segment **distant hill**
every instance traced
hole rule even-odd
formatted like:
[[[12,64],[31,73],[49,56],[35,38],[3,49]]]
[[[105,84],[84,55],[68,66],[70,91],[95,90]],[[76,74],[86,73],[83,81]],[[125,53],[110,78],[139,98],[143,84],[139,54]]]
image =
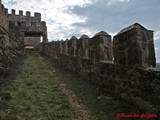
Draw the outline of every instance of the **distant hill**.
[[[156,63],[156,68],[160,69],[160,63]]]

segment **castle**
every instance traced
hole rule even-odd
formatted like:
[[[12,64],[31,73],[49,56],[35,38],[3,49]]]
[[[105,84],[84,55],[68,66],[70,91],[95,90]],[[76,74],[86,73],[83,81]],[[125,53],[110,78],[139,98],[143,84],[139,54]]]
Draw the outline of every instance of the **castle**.
[[[41,41],[41,37],[43,37],[43,41],[41,42],[46,42],[48,41],[47,36],[47,30],[46,23],[45,21],[41,21],[41,14],[39,13],[34,13],[34,16],[31,16],[31,14],[28,10],[26,13],[26,15],[23,15],[23,11],[21,10],[19,10],[19,14],[17,15],[15,14],[16,12],[13,8],[11,14],[8,13],[8,9],[3,6],[3,4],[1,4],[1,0],[0,1],[0,26],[1,26],[7,31],[14,34],[18,40],[20,40],[24,41],[25,47],[30,47],[32,48],[39,44]]]
[[[39,43],[38,50],[43,54],[51,58],[54,63],[58,64],[58,66],[67,71],[69,71],[75,75],[78,79],[86,81],[95,85],[97,89],[101,91],[101,93],[114,98],[114,99],[126,101],[125,102],[126,105],[132,105],[135,107],[130,110],[136,109],[136,112],[149,113],[158,113],[160,110],[160,98],[158,98],[160,89],[160,72],[154,68],[156,64],[154,47],[153,38],[153,31],[148,30],[141,25],[136,23],[122,30],[116,35],[111,40],[111,35],[103,31],[99,32],[90,39],[87,35],[83,35],[78,39],[74,36],[64,41],[55,41],[44,43]]]
[[[74,36],[64,41],[56,41],[48,42],[47,37],[47,29],[45,21],[41,21],[41,13],[35,13],[33,17],[29,14],[31,13],[27,11],[25,16],[23,15],[23,11],[19,11],[19,15],[15,15],[15,10],[12,10],[12,14],[8,14],[8,10],[2,5],[0,0],[0,77],[8,74],[9,68],[17,62],[21,57],[24,53],[24,43],[26,48],[35,48],[44,54],[50,57],[55,62],[59,64],[59,66],[68,71],[69,70],[82,80],[87,80],[91,82],[104,94],[112,97],[118,100],[122,100],[129,104],[134,106],[135,110],[137,110],[143,113],[159,113],[160,109],[160,81],[160,72],[154,68],[156,64],[154,45],[153,36],[153,31],[147,29],[138,23],[132,25],[121,30],[118,34],[114,36],[112,41],[111,35],[103,31],[96,34],[91,38],[86,35],[82,35],[79,40]],[[43,40],[40,44],[40,38],[43,37]]]
[[[154,48],[153,35],[153,31],[149,30],[148,30],[141,25],[137,23],[136,23],[119,32],[116,36],[115,35],[112,43],[111,37],[109,34],[102,31],[94,36],[93,38],[89,39],[90,38],[85,38],[87,36],[82,36],[80,40],[76,40],[78,39],[76,37],[72,37],[69,41],[63,42],[56,42],[55,51],[58,51],[59,47],[64,53],[68,54],[86,57],[88,56],[90,52],[91,58],[97,61],[107,61],[105,60],[113,61],[114,58],[114,64],[133,65],[139,65],[147,68],[148,67],[155,67],[156,65],[155,52]],[[41,41],[40,42],[40,37],[43,37],[43,43],[44,43],[48,42],[47,35],[47,30],[46,23],[45,21],[41,21],[41,14],[39,13],[34,13],[34,14],[33,18],[28,10],[25,16],[23,15],[23,11],[20,10],[18,15],[15,14],[15,10],[13,8],[11,14],[8,14],[8,9],[6,9],[1,3],[0,16],[0,21],[2,21],[0,24],[3,27],[10,33],[14,33],[14,34],[18,40],[24,41],[25,46],[28,47],[34,47],[38,45]],[[65,46],[61,45],[61,43],[65,44]],[[85,48],[83,48],[83,44],[85,44]],[[62,54],[62,51],[60,51],[60,54]],[[85,40],[81,40],[84,38],[86,39]],[[89,52],[89,48],[91,48],[91,49]]]

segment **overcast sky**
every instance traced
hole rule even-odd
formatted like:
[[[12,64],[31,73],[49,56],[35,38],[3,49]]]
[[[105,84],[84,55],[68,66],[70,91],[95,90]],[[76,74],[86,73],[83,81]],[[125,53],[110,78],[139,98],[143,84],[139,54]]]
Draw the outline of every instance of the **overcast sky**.
[[[157,62],[160,62],[160,0],[2,0],[2,2],[6,8],[9,8],[9,14],[12,8],[17,9],[16,13],[18,14],[18,10],[23,10],[25,15],[25,11],[31,11],[31,16],[36,12],[40,12],[42,15],[42,20],[47,22],[48,31],[48,35],[49,41],[56,40],[71,38],[73,35],[79,38],[83,33],[91,37],[98,32],[102,30],[108,33],[113,36],[114,35],[124,28],[136,22],[140,23],[140,24],[149,29],[154,31],[154,41],[155,45],[156,55]]]

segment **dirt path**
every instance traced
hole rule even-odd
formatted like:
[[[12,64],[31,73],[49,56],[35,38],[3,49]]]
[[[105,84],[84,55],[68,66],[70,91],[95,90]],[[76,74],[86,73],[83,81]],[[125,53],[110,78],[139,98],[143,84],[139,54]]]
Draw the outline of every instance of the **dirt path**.
[[[33,54],[28,56],[23,65],[19,67],[19,69],[15,72],[16,76],[15,80],[9,80],[9,82],[5,83],[4,86],[1,86],[0,97],[0,120],[92,120],[89,110],[78,102],[78,98],[76,96],[72,91],[68,90],[63,82],[58,75],[57,75],[52,66],[47,60],[36,53]]]
[[[61,89],[68,99],[69,102],[71,106],[74,110],[75,111],[78,118],[76,119],[79,120],[93,120],[91,116],[91,114],[88,108],[87,108],[83,105],[78,102],[78,98],[77,97],[73,92],[73,91],[68,90],[62,80],[60,86]]]

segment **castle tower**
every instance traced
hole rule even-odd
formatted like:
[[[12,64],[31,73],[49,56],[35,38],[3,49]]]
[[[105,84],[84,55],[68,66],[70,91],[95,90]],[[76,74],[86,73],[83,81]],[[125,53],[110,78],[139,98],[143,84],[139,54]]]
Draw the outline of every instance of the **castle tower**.
[[[126,28],[121,31],[115,36],[114,37],[113,41],[114,57],[114,61],[116,64],[131,65],[133,66],[136,65],[142,66],[146,68],[149,67],[155,67],[156,63],[154,46],[153,37],[153,31],[149,30],[148,30],[141,25],[137,23],[134,24]]]

